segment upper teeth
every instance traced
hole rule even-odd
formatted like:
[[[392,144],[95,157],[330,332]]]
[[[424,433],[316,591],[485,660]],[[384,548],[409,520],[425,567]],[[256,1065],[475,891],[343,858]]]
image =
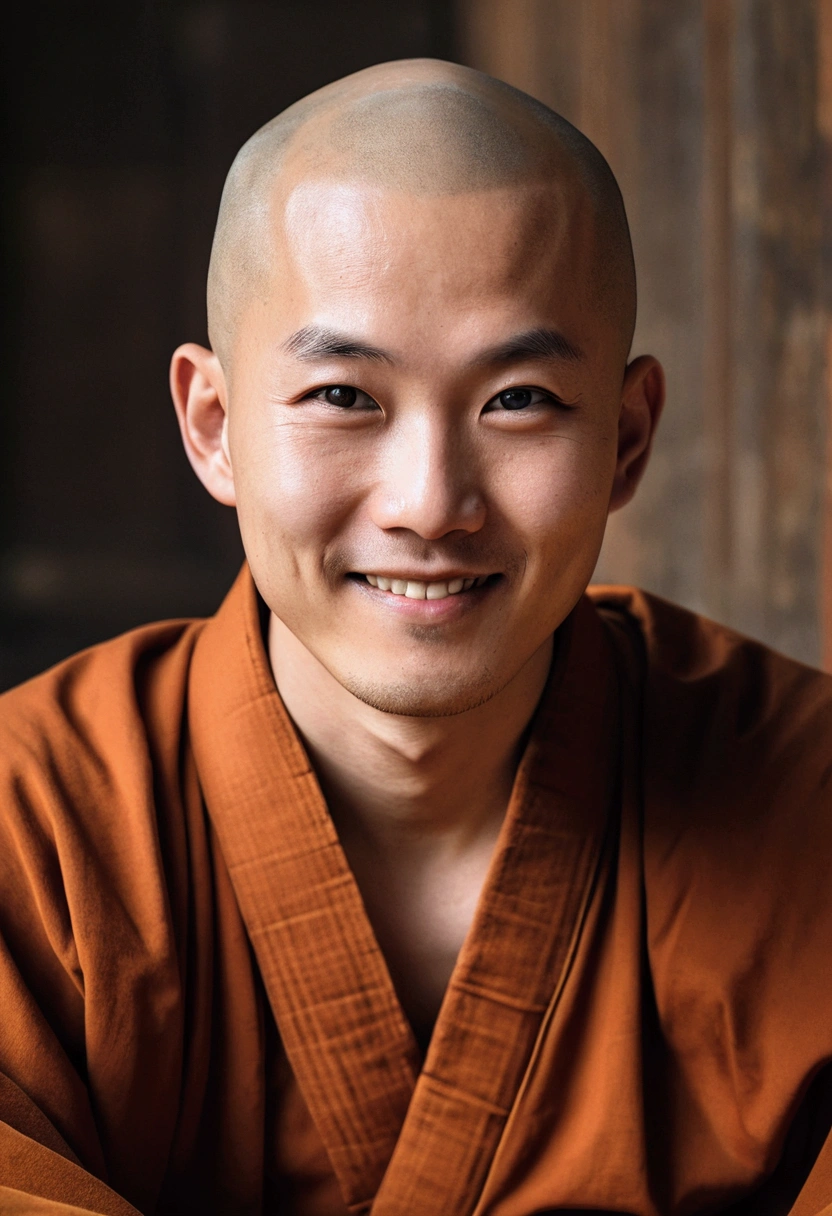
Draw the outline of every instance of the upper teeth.
[[[486,583],[487,575],[474,578],[456,578],[448,581],[427,583],[423,581],[399,579],[366,574],[365,578],[371,586],[413,599],[440,599]]]

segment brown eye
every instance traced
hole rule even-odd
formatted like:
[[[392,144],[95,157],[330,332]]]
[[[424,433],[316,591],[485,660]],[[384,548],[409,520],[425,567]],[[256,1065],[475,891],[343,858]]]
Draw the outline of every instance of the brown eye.
[[[497,396],[500,403],[506,410],[518,410],[528,407],[532,402],[532,391],[524,388],[517,388],[504,391]]]
[[[331,386],[324,391],[324,399],[330,404],[344,408],[349,408],[356,404],[357,396],[357,390],[349,386]]]

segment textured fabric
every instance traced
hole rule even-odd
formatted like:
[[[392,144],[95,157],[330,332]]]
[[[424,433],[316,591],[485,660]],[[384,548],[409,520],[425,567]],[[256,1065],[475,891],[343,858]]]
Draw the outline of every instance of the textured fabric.
[[[610,766],[617,753],[614,682],[605,632],[589,606],[583,604],[573,617],[520,772],[473,928],[458,960],[420,1076],[418,1054],[310,766],[279,704],[267,668],[257,662],[259,635],[247,636],[254,663],[236,666],[218,690],[215,674],[248,620],[230,612],[197,642],[190,683],[192,741],[204,792],[288,1056],[351,1210],[384,1212],[450,1211],[480,1189],[554,990],[559,987],[595,871],[611,793]],[[280,839],[275,840],[275,810],[279,807]]]
[[[627,589],[594,589],[566,621],[481,898],[423,1061],[406,1020],[307,758],[275,690],[262,640],[256,593],[246,569],[213,620],[149,626],[78,656],[0,699],[0,1211],[156,1213],[418,1216],[515,1216],[582,1210],[668,1216],[716,1212],[820,1216],[832,1203],[832,1140],[797,1198],[832,1124],[832,885],[832,681],[689,613]]]

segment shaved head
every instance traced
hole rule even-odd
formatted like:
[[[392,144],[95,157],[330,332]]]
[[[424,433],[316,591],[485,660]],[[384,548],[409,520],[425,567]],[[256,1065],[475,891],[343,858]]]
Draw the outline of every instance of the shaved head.
[[[622,197],[610,168],[596,147],[561,116],[519,90],[465,67],[428,59],[377,65],[329,85],[294,104],[255,133],[236,156],[225,184],[212,251],[208,284],[208,324],[212,345],[224,364],[229,358],[232,336],[242,309],[273,275],[275,213],[296,186],[306,181],[356,182],[413,195],[449,196],[554,184],[563,207],[588,213],[593,230],[593,253],[585,270],[593,296],[593,306],[613,321],[626,360],[635,324],[636,291],[632,249]]]
[[[487,76],[453,64],[420,60],[379,65],[338,82],[297,103],[257,132],[237,155],[224,190],[209,274],[209,322],[213,351],[189,342],[173,355],[171,383],[188,455],[211,494],[237,511],[245,551],[257,588],[272,614],[273,662],[295,664],[304,688],[323,678],[324,699],[346,693],[371,710],[413,719],[462,715],[504,694],[532,671],[541,688],[549,669],[554,633],[578,601],[596,565],[608,514],[631,498],[644,469],[663,400],[662,368],[649,354],[628,360],[635,315],[635,278],[626,216],[613,174],[596,148],[568,123],[532,98]]]

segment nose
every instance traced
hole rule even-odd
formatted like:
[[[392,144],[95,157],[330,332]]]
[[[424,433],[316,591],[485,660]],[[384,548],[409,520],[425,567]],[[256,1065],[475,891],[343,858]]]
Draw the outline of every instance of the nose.
[[[374,522],[384,530],[405,529],[426,540],[437,540],[455,532],[472,533],[482,528],[485,517],[485,499],[480,487],[475,454],[462,436],[455,432],[448,421],[425,412],[421,417],[402,422],[391,432],[381,452],[371,509]]]

